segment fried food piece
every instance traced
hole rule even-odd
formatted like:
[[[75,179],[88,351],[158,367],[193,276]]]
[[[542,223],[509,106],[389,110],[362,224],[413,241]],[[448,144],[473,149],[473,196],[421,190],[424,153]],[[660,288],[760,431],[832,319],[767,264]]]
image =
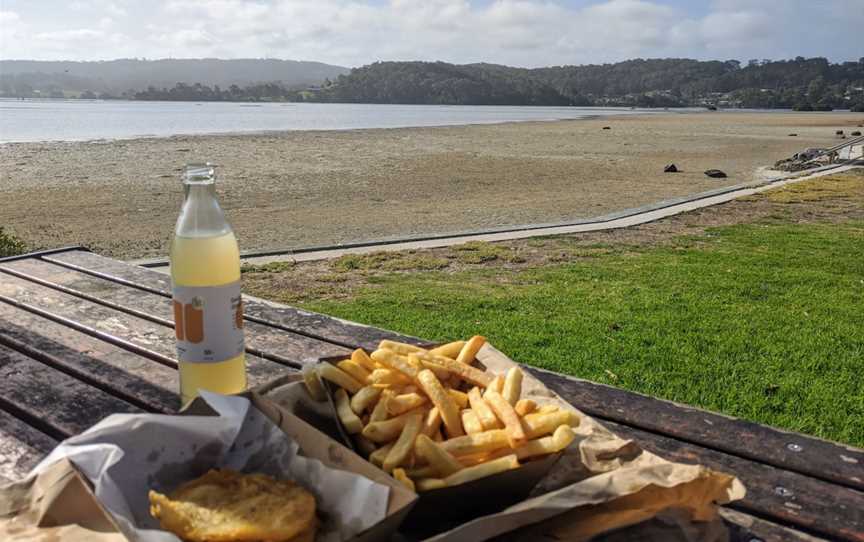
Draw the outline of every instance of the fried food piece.
[[[468,394],[469,402],[472,410],[476,415],[485,430],[499,429],[503,426],[491,408],[482,397],[479,388],[473,387]]]
[[[264,540],[271,542],[288,542],[307,535],[312,530],[310,539],[314,539],[316,502],[312,494],[292,481],[280,481],[263,474],[243,474],[227,469],[210,471],[197,479],[184,483],[167,496],[151,490],[149,494],[151,516],[159,520],[162,528],[189,542],[250,542]]]
[[[530,399],[520,399],[513,408],[519,415],[524,417],[526,415],[533,412],[537,409],[537,403]]]
[[[444,481],[447,486],[452,486],[457,485],[519,467],[518,458],[514,453],[506,456],[473,466],[464,468],[444,478]]]
[[[473,336],[462,348],[457,357],[457,361],[469,365],[473,362],[477,353],[486,342],[485,338],[481,336]]]
[[[465,341],[456,341],[442,345],[429,351],[433,355],[441,355],[455,360],[458,357],[459,353],[465,345]]]
[[[520,368],[516,367],[511,367],[506,374],[503,389],[501,393],[505,400],[513,406],[515,406],[521,395],[521,387],[523,378],[523,374]]]
[[[327,393],[321,382],[316,366],[305,365],[302,370],[303,381],[311,397],[316,401],[322,402],[327,400]]]
[[[522,421],[516,413],[511,404],[500,394],[494,391],[488,391],[485,398],[492,410],[505,426],[508,436],[511,448],[515,448],[523,444],[527,441],[527,437],[522,425]]]
[[[453,399],[444,389],[440,382],[431,370],[423,370],[418,373],[418,381],[422,389],[439,411],[444,425],[450,437],[457,437],[465,434],[462,425],[458,407]]]

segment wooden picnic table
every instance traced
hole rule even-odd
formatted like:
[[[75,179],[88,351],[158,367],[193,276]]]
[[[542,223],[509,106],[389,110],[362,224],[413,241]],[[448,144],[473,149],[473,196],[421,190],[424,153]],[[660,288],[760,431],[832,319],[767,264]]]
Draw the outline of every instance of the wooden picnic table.
[[[111,413],[174,412],[179,405],[169,276],[74,248],[38,253],[0,260],[0,479],[19,479],[61,440],[82,431]],[[529,369],[552,390],[623,437],[669,460],[700,464],[737,475],[747,487],[747,498],[721,508],[734,540],[747,542],[820,539],[864,541],[864,450],[785,431],[571,377],[533,368]],[[356,347],[372,349],[384,338],[420,343],[426,341],[249,297],[245,301],[248,372],[251,387],[260,386],[321,357],[347,354]]]

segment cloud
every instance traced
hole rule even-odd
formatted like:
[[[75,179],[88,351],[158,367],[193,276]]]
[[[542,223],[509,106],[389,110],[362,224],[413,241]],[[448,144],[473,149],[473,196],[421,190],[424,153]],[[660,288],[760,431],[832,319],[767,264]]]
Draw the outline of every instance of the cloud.
[[[77,0],[74,8],[57,0],[55,9],[24,9],[32,3],[19,3],[7,26],[40,38],[28,43],[4,38],[0,56],[7,58],[110,58],[122,55],[153,58],[166,56],[273,57],[312,60],[355,66],[378,60],[442,60],[460,63],[485,61],[525,66],[611,62],[633,57],[770,58],[797,56],[828,56],[836,60],[856,58],[861,55],[858,35],[864,23],[860,0],[836,0],[820,3],[818,8],[803,0],[714,0],[696,11],[685,2],[666,0],[596,0],[576,3],[550,0],[496,0],[480,3],[463,0],[397,0],[369,3],[356,0],[152,0],[144,3],[119,0]],[[115,44],[112,48],[99,47],[100,40]]]

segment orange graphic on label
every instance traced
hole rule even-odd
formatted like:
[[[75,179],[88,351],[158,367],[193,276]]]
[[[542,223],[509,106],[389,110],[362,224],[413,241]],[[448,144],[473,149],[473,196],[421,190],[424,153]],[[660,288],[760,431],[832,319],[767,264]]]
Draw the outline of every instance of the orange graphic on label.
[[[200,343],[204,338],[204,321],[203,302],[198,298],[193,298],[191,303],[184,304],[174,301],[175,333],[178,340],[185,340],[194,344]]]
[[[183,316],[183,305],[174,299],[173,304],[174,317],[175,325],[175,333],[177,340],[184,340],[185,334],[184,335]]]

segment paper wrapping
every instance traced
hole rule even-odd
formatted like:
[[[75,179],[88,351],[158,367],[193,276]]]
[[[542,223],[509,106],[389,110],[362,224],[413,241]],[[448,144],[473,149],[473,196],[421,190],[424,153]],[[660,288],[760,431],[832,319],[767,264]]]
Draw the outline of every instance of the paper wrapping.
[[[526,371],[522,386],[522,397],[534,399],[538,404],[553,403],[576,412],[580,419],[576,438],[550,475],[552,485],[569,484],[557,490],[531,498],[497,513],[479,518],[431,538],[435,542],[482,541],[508,532],[508,540],[535,540],[540,539],[580,541],[654,519],[639,530],[639,541],[692,540],[725,540],[728,535],[717,514],[717,505],[744,498],[746,490],[735,476],[714,471],[703,466],[673,463],[642,449],[632,441],[619,438],[595,420],[574,408]],[[490,345],[485,345],[478,354],[477,359],[492,372],[503,374],[516,363]],[[566,473],[568,479],[554,480]]]
[[[320,461],[299,455],[299,445],[243,397],[229,397],[203,392],[202,396],[218,416],[118,415],[108,417],[83,433],[63,442],[31,472],[28,480],[4,491],[0,504],[0,532],[9,536],[3,540],[56,540],[56,529],[35,531],[36,527],[63,525],[63,540],[98,540],[94,532],[103,532],[106,540],[129,540],[133,542],[179,542],[175,535],[159,529],[158,521],[149,515],[148,489],[167,493],[184,481],[196,478],[211,468],[220,467],[292,479],[315,494],[318,508],[326,519],[320,527],[317,540],[331,542],[347,540],[380,522],[386,517],[390,488],[348,471],[329,468]],[[78,471],[93,484],[93,491],[102,510],[94,510],[92,499],[71,498],[69,491],[86,496],[87,490],[75,476]],[[58,521],[57,514],[65,514],[70,521]],[[109,533],[118,529],[125,537]],[[83,510],[74,511],[79,503]]]

